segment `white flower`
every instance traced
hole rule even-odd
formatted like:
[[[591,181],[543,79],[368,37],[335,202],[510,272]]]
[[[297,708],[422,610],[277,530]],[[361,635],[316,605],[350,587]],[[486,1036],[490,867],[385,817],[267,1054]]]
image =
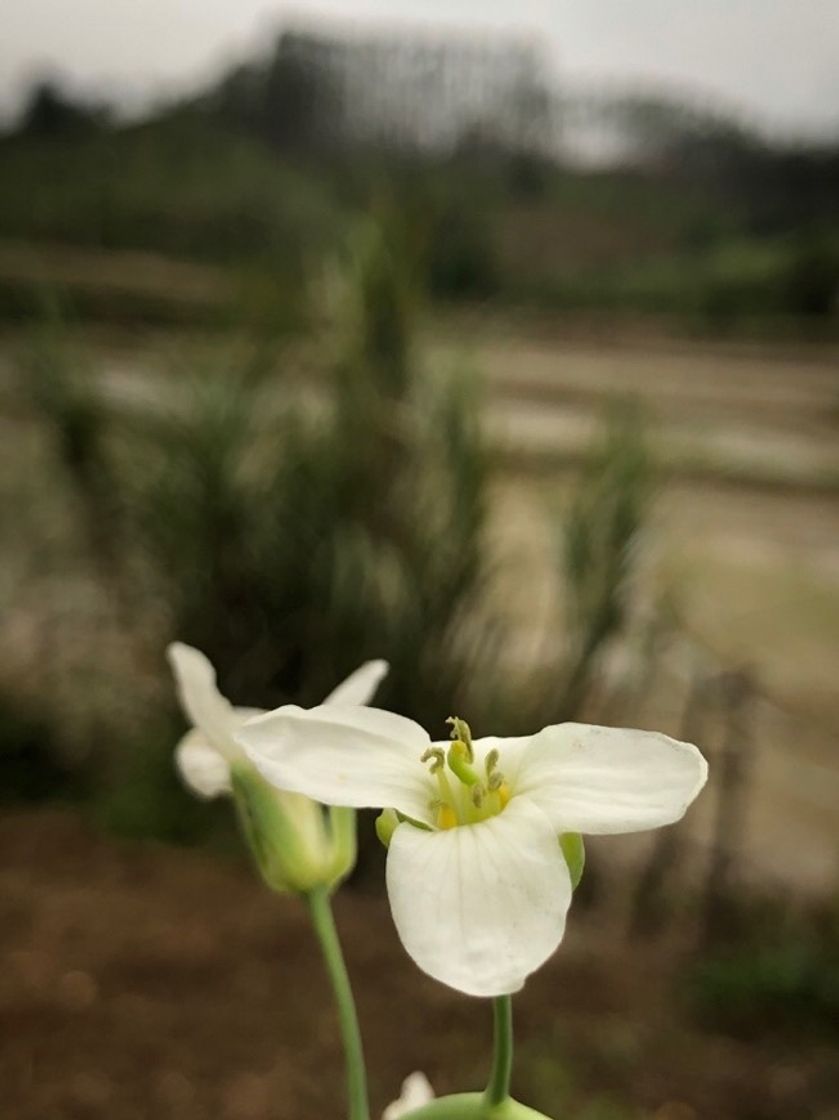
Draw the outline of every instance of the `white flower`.
[[[399,814],[387,857],[387,884],[394,921],[406,950],[425,973],[469,995],[494,996],[514,992],[553,952],[561,941],[573,889],[557,836],[568,833],[609,834],[652,829],[679,820],[705,783],[708,768],[697,748],[657,733],[573,724],[552,725],[532,737],[471,739],[468,726],[456,719],[454,742],[431,743],[428,734],[412,720],[373,708],[335,709],[324,706],[306,711],[289,707],[249,720],[235,736],[255,766],[270,783],[333,805],[388,808]]]
[[[233,735],[247,719],[261,714],[259,709],[235,708],[218,692],[214,667],[200,651],[178,642],[166,651],[174,672],[180,701],[193,726],[176,747],[176,763],[187,785],[200,796],[207,798],[232,793],[244,833],[263,878],[274,889],[305,893],[319,886],[333,887],[354,866],[356,851],[354,810],[337,807],[330,809],[328,822],[320,805],[303,794],[271,787],[247,760]],[[389,667],[382,661],[366,662],[327,697],[325,703],[339,710],[367,703]]]
[[[183,779],[193,792],[205,799],[231,793],[230,769],[233,763],[245,758],[234,737],[236,731],[249,719],[262,713],[262,709],[234,707],[217,690],[215,670],[206,656],[198,650],[179,641],[168,646],[167,655],[175,677],[178,696],[185,714],[193,726],[176,747],[176,763]],[[329,694],[323,705],[358,706],[368,704],[388,670],[387,661],[373,660],[365,663]]]
[[[381,1120],[399,1120],[414,1110],[420,1108],[434,1099],[434,1092],[427,1077],[421,1072],[414,1072],[403,1081],[400,1097],[385,1108]]]

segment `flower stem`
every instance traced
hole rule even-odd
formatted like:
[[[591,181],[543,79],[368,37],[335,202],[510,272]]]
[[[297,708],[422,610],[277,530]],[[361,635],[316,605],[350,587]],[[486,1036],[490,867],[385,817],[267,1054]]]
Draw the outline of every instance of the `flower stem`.
[[[501,1104],[509,1098],[513,1056],[512,1004],[510,995],[496,997],[493,1001],[494,1025],[494,1047],[493,1064],[489,1083],[484,1095],[487,1106],[491,1107]]]
[[[320,886],[306,895],[314,930],[318,938],[335,997],[345,1055],[349,1120],[370,1120],[364,1056],[354,999],[334,921],[328,891]]]

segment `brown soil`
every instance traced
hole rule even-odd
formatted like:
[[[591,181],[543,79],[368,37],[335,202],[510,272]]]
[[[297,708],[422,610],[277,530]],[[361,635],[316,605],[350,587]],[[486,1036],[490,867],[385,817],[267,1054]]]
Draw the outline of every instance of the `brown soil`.
[[[296,900],[269,896],[242,865],[221,861],[205,853],[126,844],[101,835],[67,812],[7,814],[0,822],[0,1006],[2,1115],[17,1120],[199,1120],[310,1120],[343,1116],[341,1058],[330,998],[303,908]],[[519,1096],[546,1109],[561,1108],[565,1117],[651,1117],[657,1120],[828,1120],[830,1053],[802,1044],[738,1041],[701,1033],[679,1021],[670,992],[678,958],[654,946],[628,948],[589,911],[575,914],[567,944],[518,999]],[[383,897],[357,888],[340,894],[336,911],[358,995],[369,1055],[374,1116],[395,1093],[402,1078],[414,1068],[424,1068],[439,1091],[475,1087],[486,1073],[489,1009],[425,979],[408,962],[393,932]],[[604,1094],[640,1111],[592,1111]]]

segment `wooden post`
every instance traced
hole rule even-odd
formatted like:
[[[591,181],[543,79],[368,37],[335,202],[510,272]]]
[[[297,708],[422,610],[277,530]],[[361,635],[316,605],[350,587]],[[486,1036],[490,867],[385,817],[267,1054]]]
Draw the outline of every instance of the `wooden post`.
[[[736,863],[744,841],[753,744],[752,737],[752,719],[755,690],[751,674],[746,668],[720,675],[718,686],[724,722],[724,732],[719,756],[716,762],[716,806],[705,890],[702,938],[705,945],[722,939],[731,932],[735,911]]]
[[[679,859],[681,839],[678,829],[671,826],[659,830],[655,836],[652,852],[637,884],[631,908],[629,931],[631,937],[651,936],[659,933],[667,917],[666,888]],[[712,701],[713,681],[701,667],[696,665],[693,670],[682,716],[679,735],[687,742],[697,742],[707,722],[707,708]]]

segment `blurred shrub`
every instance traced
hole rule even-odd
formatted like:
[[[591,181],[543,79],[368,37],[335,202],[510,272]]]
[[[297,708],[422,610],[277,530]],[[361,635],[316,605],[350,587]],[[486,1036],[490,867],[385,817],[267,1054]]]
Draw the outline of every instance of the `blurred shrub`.
[[[118,539],[120,510],[118,484],[106,445],[107,433],[106,411],[89,364],[62,324],[62,312],[57,304],[48,304],[43,324],[31,334],[19,356],[19,365],[26,391],[36,409],[48,424],[54,438],[57,455],[72,482],[92,562],[112,592],[120,594],[122,558]]]
[[[465,369],[429,369],[417,352],[414,329],[422,293],[417,263],[400,224],[391,215],[380,222],[365,223],[355,233],[331,289],[338,333],[330,380],[332,407],[307,448],[297,439],[295,463],[317,481],[318,508],[302,515],[318,522],[318,556],[325,561],[319,606],[311,590],[302,588],[298,598],[310,603],[316,617],[326,612],[338,631],[313,655],[334,678],[352,667],[352,656],[337,664],[323,648],[386,656],[393,667],[382,697],[399,710],[432,722],[444,719],[472,676],[467,648],[477,642],[475,611],[485,572],[483,537],[487,510],[486,467],[475,382]],[[302,497],[310,489],[295,478],[293,490]]]
[[[466,370],[427,369],[416,352],[415,323],[422,285],[398,233],[372,221],[358,228],[332,278],[332,329],[321,375],[304,390],[277,371],[278,351],[271,345],[255,347],[249,357],[222,346],[210,360],[167,382],[165,393],[107,423],[92,382],[76,376],[69,349],[53,339],[33,347],[28,369],[42,412],[56,433],[62,458],[83,506],[91,553],[109,555],[108,573],[124,592],[145,641],[177,637],[203,648],[217,666],[223,689],[244,701],[269,705],[292,698],[315,703],[366,656],[386,656],[392,661],[388,701],[404,712],[441,722],[472,677],[473,653],[480,645],[475,610],[485,566],[481,547],[486,511],[486,471],[474,381]]]
[[[37,81],[31,89],[21,114],[17,130],[18,136],[41,137],[49,139],[75,137],[101,129],[109,122],[109,111],[104,105],[83,102],[75,98],[55,80],[47,78]]]
[[[35,802],[57,798],[64,799],[78,796],[82,791],[79,775],[61,762],[61,753],[54,741],[53,713],[39,708],[37,712],[19,698],[0,693],[0,803]]]
[[[182,718],[172,705],[164,704],[139,727],[131,728],[123,737],[118,747],[110,746],[104,769],[97,777],[95,784],[87,782],[87,807],[98,825],[120,836],[132,838],[152,838],[174,844],[190,844],[211,840],[218,846],[228,848],[232,822],[220,801],[210,802],[199,800],[186,790],[173,764],[173,748],[183,730]]]
[[[645,528],[654,487],[653,464],[642,418],[637,408],[627,403],[607,414],[603,436],[586,465],[560,525],[560,560],[565,606],[566,661],[560,690],[556,699],[556,713],[559,719],[569,719],[578,714],[594,677],[598,660],[606,643],[626,625],[633,589],[637,552]]]
[[[786,277],[786,299],[790,312],[801,315],[826,317],[839,311],[839,247],[832,245],[824,238],[800,240],[791,254]]]
[[[516,1083],[523,1088],[517,1093],[532,1102],[534,1106],[550,1115],[566,1117],[570,1120],[640,1120],[641,1113],[618,1091],[604,1091],[600,1084],[603,1079],[602,1071],[592,1070],[590,1061],[578,1061],[578,1044],[563,1033],[562,1028],[557,1027],[519,1045],[516,1068]],[[615,1072],[609,1069],[608,1076],[610,1082],[615,1080]],[[599,1086],[590,1089],[586,1082]]]
[[[365,658],[383,655],[392,666],[378,701],[440,730],[451,711],[467,712],[478,726],[539,725],[580,713],[607,643],[626,623],[634,562],[651,488],[651,470],[642,422],[630,407],[616,411],[579,482],[562,523],[559,574],[564,586],[564,652],[516,683],[504,662],[505,634],[488,601],[491,566],[487,557],[488,467],[477,384],[469,369],[428,365],[417,345],[416,324],[423,296],[419,269],[397,221],[387,217],[358,226],[330,277],[325,329],[315,365],[303,381],[290,352],[271,342],[214,344],[212,356],[157,380],[157,390],[113,412],[105,411],[96,382],[75,369],[71,349],[47,331],[27,357],[33,392],[53,431],[80,504],[90,554],[151,677],[164,676],[163,645],[174,637],[202,648],[216,665],[222,690],[240,702],[269,707],[290,700],[314,704]],[[136,819],[149,819],[158,835],[182,836],[177,797],[171,796],[171,733],[153,719],[121,744],[122,761],[108,773],[136,791],[108,799],[109,815],[134,831]],[[161,786],[162,819],[142,807],[157,765]],[[175,717],[173,699],[162,721]]]
[[[756,919],[754,928],[736,944],[698,962],[688,984],[688,996],[695,1014],[704,1024],[740,1035],[750,1035],[781,1031],[808,1031],[836,1033],[839,1022],[839,924],[835,913],[786,917],[774,913],[771,923],[765,921],[765,915]]]
[[[492,221],[473,201],[458,204],[451,203],[442,210],[433,223],[428,246],[430,283],[432,293],[441,298],[483,298],[498,294],[502,286],[501,266],[496,248]]]
[[[137,125],[78,137],[74,143],[53,144],[24,135],[2,141],[3,176],[0,185],[0,233],[8,237],[119,249],[141,249],[224,262],[261,261],[276,273],[299,279],[308,253],[323,251],[346,228],[330,182],[280,160],[257,140],[230,132],[194,113],[180,111]]]

